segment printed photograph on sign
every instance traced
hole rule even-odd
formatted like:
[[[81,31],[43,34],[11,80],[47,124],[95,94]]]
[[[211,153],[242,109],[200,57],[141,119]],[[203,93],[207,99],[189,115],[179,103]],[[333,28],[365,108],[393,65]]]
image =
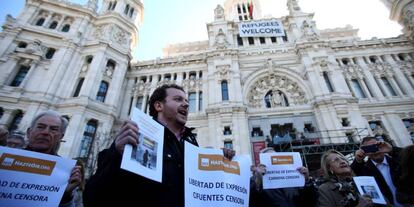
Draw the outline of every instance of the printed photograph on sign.
[[[362,190],[364,193],[365,194],[369,196],[374,199],[379,199],[380,197],[379,198],[379,193],[376,191],[375,186],[369,185],[364,185],[366,186],[361,186]]]
[[[148,168],[151,169],[156,169],[157,165],[157,149],[158,145],[156,141],[151,139],[147,137],[142,134],[140,134],[139,139],[139,145],[136,147],[134,147],[131,155],[131,159],[134,159],[143,166]]]

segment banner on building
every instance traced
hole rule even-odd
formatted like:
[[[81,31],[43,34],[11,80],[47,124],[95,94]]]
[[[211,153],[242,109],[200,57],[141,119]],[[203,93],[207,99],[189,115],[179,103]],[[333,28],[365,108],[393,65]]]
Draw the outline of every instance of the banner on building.
[[[281,36],[285,36],[285,34],[282,22],[279,20],[274,19],[272,20],[253,21],[247,22],[241,22],[239,25],[239,33],[240,37],[270,37]]]
[[[197,147],[186,142],[185,145],[185,165],[185,206],[209,207],[214,206],[239,207],[249,207],[250,175],[250,169],[251,159],[246,155],[236,156],[231,160],[224,158],[222,150]]]
[[[5,147],[0,147],[0,206],[15,207],[27,206],[34,207],[54,207],[58,206],[62,197],[68,182],[72,169],[75,165],[76,161],[55,156],[24,150]]]

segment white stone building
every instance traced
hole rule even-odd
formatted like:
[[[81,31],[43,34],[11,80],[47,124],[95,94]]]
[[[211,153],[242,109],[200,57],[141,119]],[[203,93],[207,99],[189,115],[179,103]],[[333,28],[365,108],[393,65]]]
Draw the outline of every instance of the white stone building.
[[[171,45],[165,48],[165,58],[142,62],[133,60],[131,53],[138,40],[139,26],[142,22],[144,13],[142,0],[103,0],[103,4],[97,12],[97,0],[89,0],[86,6],[72,4],[62,0],[27,0],[25,8],[17,18],[8,16],[0,37],[0,123],[12,129],[25,130],[34,116],[43,110],[54,109],[69,118],[69,126],[60,149],[60,155],[68,157],[83,157],[91,155],[90,160],[101,149],[111,143],[115,130],[129,115],[132,106],[136,106],[144,111],[148,108],[148,97],[157,86],[166,83],[175,83],[184,87],[188,93],[190,105],[189,126],[195,127],[200,146],[232,147],[240,154],[251,154],[267,144],[283,150],[299,149],[317,153],[324,150],[322,146],[347,145],[369,134],[390,139],[395,145],[405,146],[413,143],[414,127],[414,47],[411,35],[380,39],[362,40],[357,36],[357,29],[350,27],[336,29],[318,30],[312,14],[302,11],[296,0],[287,0],[288,16],[262,19],[259,0],[253,0],[253,12],[251,17],[246,0],[225,0],[224,7],[219,5],[212,13],[215,20],[207,25],[208,40]],[[257,22],[257,20],[282,22],[285,35],[265,37],[239,37],[239,27],[242,22]],[[393,1],[383,1],[388,5],[392,5]],[[405,31],[412,31],[412,27],[405,27]],[[405,4],[410,10],[412,4]]]

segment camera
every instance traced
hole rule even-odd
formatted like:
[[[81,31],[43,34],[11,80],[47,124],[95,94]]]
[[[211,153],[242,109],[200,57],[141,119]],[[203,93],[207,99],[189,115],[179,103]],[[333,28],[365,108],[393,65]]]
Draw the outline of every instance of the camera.
[[[379,151],[379,148],[377,144],[375,144],[371,145],[361,146],[361,149],[366,153],[374,153]]]

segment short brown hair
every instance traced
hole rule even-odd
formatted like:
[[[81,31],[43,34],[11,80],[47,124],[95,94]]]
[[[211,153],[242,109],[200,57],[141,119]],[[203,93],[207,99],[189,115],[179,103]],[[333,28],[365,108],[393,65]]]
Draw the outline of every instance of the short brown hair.
[[[167,96],[167,89],[172,88],[180,90],[184,92],[185,92],[183,88],[181,86],[174,84],[165,84],[155,89],[149,100],[149,113],[153,118],[157,118],[158,113],[157,112],[155,109],[154,103],[158,101],[163,102]]]

